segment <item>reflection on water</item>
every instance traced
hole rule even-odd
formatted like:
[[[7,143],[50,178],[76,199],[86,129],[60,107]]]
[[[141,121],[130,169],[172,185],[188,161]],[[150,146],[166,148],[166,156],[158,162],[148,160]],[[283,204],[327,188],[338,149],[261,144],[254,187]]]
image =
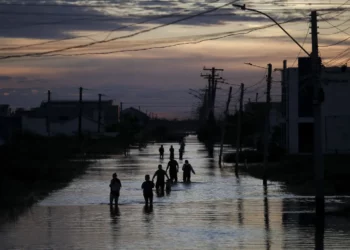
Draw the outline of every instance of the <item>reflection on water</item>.
[[[213,147],[213,157],[208,156],[205,146],[199,144],[195,137],[190,137],[186,142],[185,152],[183,160],[179,160],[181,177],[181,167],[185,160],[189,160],[196,172],[192,177],[192,184],[186,185],[180,182],[172,186],[171,192],[162,196],[154,195],[154,207],[145,207],[141,187],[145,174],[153,175],[159,163],[166,167],[170,156],[165,154],[164,159],[159,159],[158,150],[159,144],[150,145],[144,150],[131,150],[129,156],[116,156],[110,159],[102,159],[88,169],[87,173],[74,180],[66,187],[53,193],[41,202],[22,214],[15,221],[10,221],[0,224],[0,249],[342,249],[350,249],[350,224],[347,218],[326,215],[325,220],[314,218],[314,197],[298,196],[285,192],[283,187],[273,182],[263,187],[261,180],[239,173],[227,164],[221,168],[217,165],[219,147]],[[123,185],[118,207],[109,206],[109,184],[113,171],[117,173]],[[349,197],[329,197],[326,201],[326,206],[333,206],[349,201]],[[178,151],[179,144],[171,143],[164,145],[166,154],[171,145]]]

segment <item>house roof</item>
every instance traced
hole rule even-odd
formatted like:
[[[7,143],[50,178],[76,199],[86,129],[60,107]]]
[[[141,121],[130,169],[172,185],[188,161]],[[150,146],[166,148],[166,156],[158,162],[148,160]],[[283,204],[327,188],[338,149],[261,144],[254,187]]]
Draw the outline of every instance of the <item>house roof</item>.
[[[79,105],[79,100],[51,100],[50,103],[51,106],[62,105],[62,106],[65,105],[69,106],[74,105]],[[83,99],[82,104],[86,105],[87,104],[98,105],[99,103],[99,101],[97,100],[84,100]],[[113,100],[101,100],[101,104],[104,105],[111,105],[113,104]],[[47,105],[48,103],[47,101],[43,101],[41,104],[41,107],[43,107]]]
[[[148,115],[141,111],[133,107],[128,107],[130,108],[127,108],[121,111],[122,114],[132,113],[137,114],[146,118],[148,118]]]

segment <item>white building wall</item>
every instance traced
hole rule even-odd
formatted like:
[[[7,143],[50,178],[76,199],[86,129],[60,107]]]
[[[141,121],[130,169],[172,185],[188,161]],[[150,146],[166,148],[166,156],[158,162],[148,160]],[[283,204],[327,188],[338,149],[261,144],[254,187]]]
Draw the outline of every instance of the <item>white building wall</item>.
[[[322,115],[323,147],[324,153],[345,152],[350,152],[350,95],[350,69],[342,73],[339,68],[326,68],[325,71],[333,73],[324,73],[321,77],[321,83],[323,87],[325,98],[321,108]],[[298,127],[300,122],[301,123],[313,122],[313,118],[298,118],[298,93],[299,89],[298,84],[298,68],[287,68],[287,106],[288,114],[287,112],[288,150],[289,154],[295,154],[299,153]]]

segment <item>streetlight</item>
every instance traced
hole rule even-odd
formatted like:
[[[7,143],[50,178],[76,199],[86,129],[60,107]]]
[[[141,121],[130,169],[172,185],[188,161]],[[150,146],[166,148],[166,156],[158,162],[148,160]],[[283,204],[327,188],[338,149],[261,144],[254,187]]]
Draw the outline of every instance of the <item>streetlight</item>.
[[[297,41],[285,30],[277,21],[267,14],[257,10],[249,8],[246,8],[245,4],[243,5],[232,4],[232,6],[239,8],[243,10],[247,10],[255,12],[263,15],[267,17],[271,20],[283,30],[298,46],[309,56],[311,56]]]
[[[268,69],[265,67],[264,67],[250,63],[243,63],[250,66],[261,68],[264,69]]]
[[[311,11],[311,23],[312,45],[312,54],[308,53],[281,25],[275,20],[267,14],[257,10],[248,8],[244,5],[231,4],[235,7],[237,7],[243,10],[247,10],[255,12],[263,15],[267,17],[271,20],[287,34],[311,59],[312,72],[313,94],[313,107],[314,127],[313,138],[314,142],[313,157],[315,174],[316,190],[315,200],[316,206],[316,216],[324,219],[324,169],[322,141],[323,132],[322,131],[322,122],[321,105],[323,101],[323,90],[319,80],[320,60],[318,51],[317,20],[317,11]]]

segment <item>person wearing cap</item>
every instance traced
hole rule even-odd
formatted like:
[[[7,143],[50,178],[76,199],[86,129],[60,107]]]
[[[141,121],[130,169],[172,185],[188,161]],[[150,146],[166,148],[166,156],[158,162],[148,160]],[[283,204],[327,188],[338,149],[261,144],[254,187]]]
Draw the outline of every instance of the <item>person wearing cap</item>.
[[[115,173],[114,172],[112,176],[113,178],[109,186],[110,188],[110,204],[112,207],[113,203],[113,199],[114,201],[116,206],[118,206],[118,202],[120,194],[120,190],[122,186],[120,181],[117,177],[117,174]]]

